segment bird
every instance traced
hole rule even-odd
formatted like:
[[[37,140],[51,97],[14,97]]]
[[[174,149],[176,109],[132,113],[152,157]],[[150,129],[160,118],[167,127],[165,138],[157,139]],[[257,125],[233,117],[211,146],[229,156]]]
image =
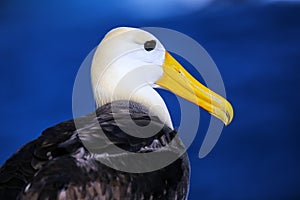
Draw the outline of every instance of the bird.
[[[26,144],[14,153],[3,165],[0,169],[0,199],[68,199],[131,200],[145,199],[153,200],[162,199],[179,200],[188,198],[190,174],[190,165],[185,147],[173,126],[170,114],[164,101],[155,88],[163,88],[199,106],[228,125],[233,120],[233,109],[231,104],[223,97],[217,94],[199,82],[168,52],[160,41],[151,33],[138,28],[126,27],[119,27],[111,30],[103,37],[94,54],[91,66],[90,75],[92,89],[96,107],[95,111],[84,116],[62,122],[44,130],[38,138]]]

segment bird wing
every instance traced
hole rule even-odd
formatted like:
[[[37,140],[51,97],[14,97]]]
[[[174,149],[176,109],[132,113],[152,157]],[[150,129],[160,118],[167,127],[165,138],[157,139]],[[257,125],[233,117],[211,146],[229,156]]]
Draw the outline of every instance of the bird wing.
[[[105,200],[112,199],[120,200],[124,197],[128,196],[127,189],[130,176],[121,176],[116,173],[114,177],[104,166],[97,164],[94,159],[76,158],[71,157],[61,157],[49,162],[40,170],[33,177],[26,185],[20,196],[23,200],[48,199],[101,199]]]
[[[166,199],[170,197],[175,197],[182,200],[186,195],[189,176],[189,168],[187,159],[185,155],[170,165],[162,169],[148,173],[131,173],[121,172],[108,167],[95,159],[94,154],[87,150],[81,141],[86,140],[85,142],[95,141],[92,145],[97,153],[105,153],[111,145],[118,145],[128,151],[137,151],[144,146],[154,146],[154,148],[160,148],[163,142],[153,145],[154,137],[160,137],[171,130],[164,130],[156,136],[145,139],[130,137],[119,128],[123,126],[125,127],[130,119],[123,117],[124,113],[114,114],[102,110],[96,117],[93,115],[88,115],[81,118],[76,123],[72,120],[66,121],[45,130],[39,138],[27,144],[15,153],[0,169],[0,199],[104,199],[102,200],[111,199]],[[144,113],[135,113],[133,118],[138,124],[145,125],[149,123],[149,119]],[[100,134],[98,128],[100,123],[104,134]],[[120,118],[117,124],[114,120],[114,117]],[[172,137],[163,139],[169,141]],[[105,134],[110,140],[105,139]],[[81,135],[80,139],[78,131]]]

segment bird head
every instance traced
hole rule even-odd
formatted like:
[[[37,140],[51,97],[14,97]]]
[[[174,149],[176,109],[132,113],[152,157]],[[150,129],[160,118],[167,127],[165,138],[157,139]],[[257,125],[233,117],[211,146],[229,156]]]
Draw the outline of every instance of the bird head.
[[[170,127],[173,128],[170,115],[163,99],[154,89],[158,87],[168,90],[177,95],[199,106],[228,125],[231,121],[233,117],[233,110],[231,104],[221,96],[212,91],[198,81],[178,62],[171,55],[164,47],[158,39],[150,33],[140,29],[134,28],[120,27],[112,30],[108,32],[97,48],[93,58],[91,73],[91,78],[94,96],[96,103],[98,107],[117,100],[128,100],[137,102],[149,108],[152,113],[157,116]]]

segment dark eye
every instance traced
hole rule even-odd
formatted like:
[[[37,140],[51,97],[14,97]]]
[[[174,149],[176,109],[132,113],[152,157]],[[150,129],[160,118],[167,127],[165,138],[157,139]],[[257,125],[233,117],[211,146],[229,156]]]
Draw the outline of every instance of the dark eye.
[[[144,49],[147,51],[151,51],[155,49],[156,45],[156,41],[155,40],[151,40],[144,43]]]

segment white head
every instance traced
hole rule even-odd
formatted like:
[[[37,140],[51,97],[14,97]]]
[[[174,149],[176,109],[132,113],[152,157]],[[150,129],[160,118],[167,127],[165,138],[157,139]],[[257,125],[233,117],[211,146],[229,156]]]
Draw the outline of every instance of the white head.
[[[141,29],[121,27],[111,30],[104,38],[99,45],[95,53],[92,64],[91,73],[91,78],[95,101],[98,107],[110,102],[118,100],[130,100],[140,103],[148,108],[155,115],[156,115],[171,128],[173,128],[170,115],[163,99],[153,88],[160,87],[167,89],[192,102],[202,107],[209,112],[220,119],[226,124],[230,122],[233,116],[232,107],[225,99],[211,91],[193,78],[165,49],[158,39],[151,34]]]

